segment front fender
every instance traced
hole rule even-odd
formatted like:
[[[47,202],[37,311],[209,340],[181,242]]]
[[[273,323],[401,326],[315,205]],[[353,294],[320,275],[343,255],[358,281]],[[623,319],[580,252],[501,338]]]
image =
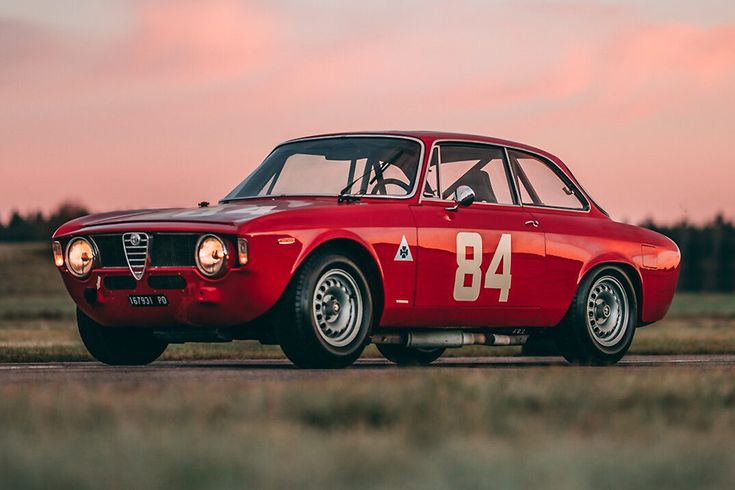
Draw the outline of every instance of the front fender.
[[[375,262],[381,281],[383,281],[383,269],[373,246],[354,232],[348,230],[334,229],[312,230],[314,229],[284,232],[247,235],[249,246],[250,262],[246,267],[250,282],[247,293],[249,297],[247,303],[251,305],[257,305],[254,312],[258,316],[273,308],[282,296],[293,277],[309,256],[319,248],[331,242],[348,241],[361,247]]]

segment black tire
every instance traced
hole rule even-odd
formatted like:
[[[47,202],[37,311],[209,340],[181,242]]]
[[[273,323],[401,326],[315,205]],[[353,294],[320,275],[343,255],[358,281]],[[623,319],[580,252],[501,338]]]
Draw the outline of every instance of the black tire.
[[[560,352],[569,362],[587,365],[608,365],[616,363],[627,353],[633,340],[637,323],[638,304],[634,288],[629,278],[622,269],[612,266],[605,266],[591,272],[583,279],[564,319],[556,328],[556,343]],[[602,322],[606,322],[611,319],[615,320],[610,328],[600,326]],[[603,292],[607,299],[601,300]]]
[[[555,340],[554,336],[547,333],[542,334],[536,333],[538,334],[531,334],[526,342],[521,349],[521,355],[531,357],[561,356]]]
[[[366,277],[352,259],[335,253],[318,253],[308,258],[295,275],[281,300],[277,311],[275,328],[279,343],[285,355],[296,365],[303,368],[342,368],[350,365],[359,358],[368,342],[373,320],[373,299]],[[338,303],[338,309],[334,310],[334,303]]]
[[[407,366],[428,365],[440,357],[444,352],[446,348],[437,348],[425,349],[392,344],[377,344],[377,348],[384,357],[400,366]]]
[[[89,353],[97,360],[105,364],[116,366],[124,366],[147,365],[159,358],[166,349],[168,344],[155,338],[150,331],[141,328],[131,327],[106,327],[98,324],[77,308],[77,321],[79,333],[82,341]]]

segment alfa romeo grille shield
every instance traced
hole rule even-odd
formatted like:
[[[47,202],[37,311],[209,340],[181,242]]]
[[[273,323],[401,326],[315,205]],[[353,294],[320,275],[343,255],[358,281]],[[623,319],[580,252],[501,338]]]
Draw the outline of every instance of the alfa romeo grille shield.
[[[149,236],[144,233],[131,232],[123,234],[122,238],[125,255],[128,266],[134,278],[139,281],[142,278],[145,271],[148,258],[149,242]]]

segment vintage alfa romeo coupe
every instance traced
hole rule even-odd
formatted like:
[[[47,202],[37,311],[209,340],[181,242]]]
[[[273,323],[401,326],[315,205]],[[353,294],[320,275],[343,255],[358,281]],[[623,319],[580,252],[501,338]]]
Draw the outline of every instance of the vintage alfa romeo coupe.
[[[53,235],[54,260],[76,305],[80,335],[89,352],[99,361],[114,365],[142,365],[156,360],[170,343],[251,340],[280,345],[288,358],[300,367],[333,368],[351,365],[371,341],[386,358],[400,364],[429,364],[451,346],[520,344],[551,337],[567,361],[588,364],[611,364],[625,356],[637,328],[661,319],[671,304],[678,278],[680,254],[676,244],[660,234],[609,219],[556,156],[526,145],[488,137],[432,132],[383,132],[327,135],[290,140],[276,147],[258,168],[216,205],[187,209],[141,210],[96,214],[69,221]]]

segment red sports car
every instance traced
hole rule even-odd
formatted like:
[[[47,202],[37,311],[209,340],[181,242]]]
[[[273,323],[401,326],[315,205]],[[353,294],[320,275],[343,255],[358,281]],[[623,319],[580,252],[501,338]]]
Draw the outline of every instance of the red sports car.
[[[64,224],[54,235],[54,260],[78,309],[78,328],[85,346],[96,359],[107,364],[149,364],[161,355],[169,343],[252,340],[278,345],[297,366],[315,368],[346,367],[355,361],[371,341],[386,358],[399,364],[429,364],[447,348],[468,345],[516,345],[552,337],[562,355],[572,363],[607,364],[620,360],[630,347],[636,328],[660,320],[669,308],[678,280],[680,253],[674,242],[652,231],[613,221],[592,199],[557,157],[527,145],[488,137],[430,132],[386,132],[325,135],[292,140],[277,146],[257,169],[214,207],[204,203],[193,209],[141,210],[90,215]]]

